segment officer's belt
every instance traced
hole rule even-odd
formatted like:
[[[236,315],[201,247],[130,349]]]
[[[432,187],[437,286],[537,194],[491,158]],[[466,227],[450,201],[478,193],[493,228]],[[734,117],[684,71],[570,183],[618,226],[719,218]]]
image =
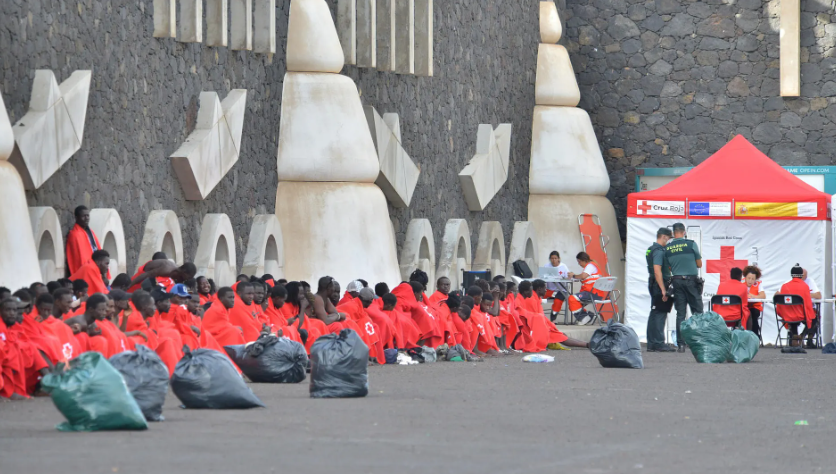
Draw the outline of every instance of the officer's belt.
[[[674,280],[680,279],[678,280],[683,280],[698,279],[700,275],[676,275],[671,277]]]

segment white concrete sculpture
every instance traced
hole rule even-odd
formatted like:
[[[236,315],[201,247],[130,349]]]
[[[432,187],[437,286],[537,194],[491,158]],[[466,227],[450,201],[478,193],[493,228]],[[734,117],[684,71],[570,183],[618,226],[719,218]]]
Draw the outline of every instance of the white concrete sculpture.
[[[202,222],[200,235],[194,263],[197,268],[196,276],[205,276],[214,280],[218,287],[228,286],[234,283],[236,275],[236,258],[234,234],[231,222],[226,214],[206,214]]]
[[[276,211],[283,229],[293,229],[293,238],[285,239],[285,274],[288,279],[313,282],[328,274],[344,285],[357,278],[396,285],[400,280],[394,236],[391,230],[385,197],[378,187],[370,183],[279,182],[277,190]]]
[[[421,76],[433,76],[433,45],[434,41],[433,32],[433,0],[414,0],[414,13],[415,59],[414,64],[415,74]]]
[[[29,207],[29,214],[31,227],[38,254],[39,265],[42,277],[45,282],[57,280],[65,277],[65,254],[63,236],[60,221],[53,207]]]
[[[535,85],[535,103],[539,105],[547,105],[573,107],[577,106],[580,100],[580,93],[568,52],[563,46],[552,44],[540,44],[538,50],[537,67]]]
[[[284,77],[277,164],[280,181],[340,181],[373,183],[378,177],[380,168],[377,155],[356,86],[350,78],[336,74],[289,73]],[[305,3],[323,0],[294,0],[290,7],[298,1]]]
[[[395,50],[397,41],[396,37],[395,0],[377,0],[376,8],[377,52],[377,69],[381,71],[393,71],[395,67]]]
[[[200,108],[198,113],[196,127],[186,140],[170,157],[187,200],[204,200],[238,160],[239,156],[246,104],[247,91],[243,89],[233,89],[221,103],[216,92],[200,92]]]
[[[418,268],[428,274],[428,282],[427,295],[432,294],[435,290],[435,267],[436,263],[434,237],[429,219],[412,219],[409,223],[406,232],[405,240],[401,250],[399,262],[401,278],[404,281],[408,281],[411,274]]]
[[[43,281],[40,268],[38,255],[30,221],[29,210],[26,199],[23,183],[14,166],[9,162],[0,160],[0,193],[3,204],[0,208],[0,220],[3,224],[0,229],[0,285],[14,289],[29,285],[34,282]],[[5,140],[0,136],[0,144]]]
[[[48,70],[37,70],[33,83],[29,111],[12,127],[17,147],[9,159],[16,167],[27,189],[37,189],[80,149],[82,143],[92,72],[88,70],[76,71],[59,86],[52,71]]]
[[[272,54],[276,52],[276,7],[275,0],[255,0],[253,27],[253,51],[259,53],[267,53]]]
[[[287,71],[302,72],[340,73],[344,64],[344,55],[336,29],[333,22],[329,8],[325,0],[292,0],[290,4],[286,58]]]
[[[382,118],[373,107],[367,105],[364,109],[373,141],[376,148],[379,161],[380,171],[375,183],[380,187],[386,197],[395,207],[404,208],[409,206],[419,177],[420,171],[403,148],[401,141],[399,118],[398,114],[393,113],[385,114]]]
[[[395,27],[396,41],[394,46],[395,52],[395,72],[399,74],[415,74],[415,27],[414,0],[393,0],[395,3]]]
[[[533,222],[527,221],[517,221],[514,225],[511,242],[508,255],[505,278],[508,279],[515,274],[513,267],[513,263],[517,261],[522,260],[526,262],[531,270],[536,274],[539,264],[539,254],[536,230]]]
[[[0,161],[5,161],[10,157],[14,149],[14,135],[12,127],[6,111],[2,96],[0,93]]]
[[[357,7],[356,0],[337,0],[337,27],[339,40],[344,54],[344,60],[346,64],[355,64],[357,60]]]
[[[179,0],[180,8],[180,28],[178,41],[185,42],[199,43],[203,41],[203,0]]]
[[[505,241],[501,224],[497,221],[484,221],[480,228],[475,255],[471,266],[473,270],[490,270],[492,276],[501,275],[505,271],[506,263]]]
[[[172,210],[154,210],[149,213],[140,247],[137,265],[137,271],[152,259],[154,253],[161,251],[165,253],[167,257],[178,265],[183,265],[184,257],[181,228],[177,215]]]
[[[584,110],[577,108],[535,106],[532,128],[532,146],[529,177],[530,194],[570,194],[605,195],[609,189],[610,181],[589,116]]]
[[[284,246],[281,226],[275,213],[268,215],[256,215],[253,221],[241,270],[243,274],[260,276],[266,274],[271,274],[275,279],[284,278]]]
[[[123,225],[120,215],[116,209],[108,208],[98,208],[90,210],[90,217],[89,226],[98,238],[103,250],[106,250],[110,256],[110,264],[109,268],[112,279],[118,274],[127,272],[127,262],[126,245]]]
[[[154,30],[153,37],[159,38],[172,37],[176,37],[176,0],[153,0],[153,8]]]
[[[550,44],[554,44],[558,42],[562,35],[562,27],[556,6],[554,2],[550,0],[548,1],[540,1],[539,20],[541,43]]]
[[[233,50],[253,50],[253,9],[252,0],[230,0],[230,22],[231,26],[230,30],[230,48]]]
[[[375,68],[377,64],[377,50],[376,46],[377,40],[377,11],[376,13],[377,0],[357,0],[356,13],[356,63],[357,67]]]
[[[462,284],[462,271],[470,271],[472,259],[471,242],[470,230],[466,220],[462,219],[451,219],[447,221],[443,235],[436,274],[436,278],[440,278],[443,276],[450,278],[452,284],[451,288],[455,290],[460,288]]]
[[[512,124],[500,124],[495,130],[490,124],[481,124],[478,129],[477,136],[476,154],[459,174],[460,181],[469,210],[474,211],[482,211],[506,182],[508,174],[511,135],[512,129]]]

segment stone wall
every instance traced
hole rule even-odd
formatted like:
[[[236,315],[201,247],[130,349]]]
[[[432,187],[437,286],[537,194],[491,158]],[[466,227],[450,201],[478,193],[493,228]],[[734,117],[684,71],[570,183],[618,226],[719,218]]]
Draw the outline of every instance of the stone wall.
[[[235,229],[237,260],[241,262],[254,215],[274,212],[277,181],[276,161],[289,0],[277,0],[277,53],[272,56],[154,38],[151,0],[81,0],[77,2],[8,0],[0,8],[0,86],[12,123],[20,119],[28,108],[35,68],[53,69],[59,82],[78,69],[94,70],[83,145],[70,161],[37,191],[26,193],[31,206],[53,206],[59,213],[65,233],[73,222],[71,211],[77,204],[118,209],[125,227],[129,272],[134,269],[147,214],[154,209],[173,209],[180,217],[186,256],[193,259],[204,214],[227,212]],[[438,245],[447,218],[466,218],[471,226],[474,249],[481,220],[500,220],[509,245],[513,221],[526,219],[528,168],[537,38],[537,2],[482,2],[455,0],[435,3],[435,77],[427,78],[346,67],[343,73],[357,80],[363,102],[383,112],[399,112],[405,148],[422,171],[410,209],[389,208],[400,246],[410,218],[430,218]],[[168,157],[195,127],[200,91],[216,90],[222,98],[235,87],[249,90],[240,160],[205,201],[187,201]],[[483,212],[468,212],[457,175],[474,153],[478,124],[513,123],[510,175],[506,185]],[[293,239],[293,229],[284,229],[286,239]]]
[[[566,26],[564,36],[581,89],[581,107],[590,113],[603,150],[612,182],[609,196],[615,205],[623,228],[626,210],[626,195],[634,189],[635,167],[693,166],[704,160],[737,134],[741,134],[781,165],[832,165],[836,139],[836,21],[832,0],[801,0],[801,98],[780,98],[779,93],[779,0],[715,0],[699,1],[677,0],[565,0],[568,8],[560,8]]]

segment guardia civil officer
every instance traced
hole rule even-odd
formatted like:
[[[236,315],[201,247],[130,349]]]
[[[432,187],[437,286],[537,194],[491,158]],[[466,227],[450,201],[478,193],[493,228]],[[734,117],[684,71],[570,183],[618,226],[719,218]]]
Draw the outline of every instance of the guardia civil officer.
[[[646,257],[649,276],[648,287],[651,298],[651,309],[647,323],[647,352],[673,352],[677,350],[670,345],[665,343],[664,327],[673,302],[673,295],[667,294],[671,281],[671,274],[669,266],[665,258],[665,246],[672,237],[671,230],[663,226],[657,232],[657,240],[646,250]]]
[[[678,352],[685,352],[686,345],[682,337],[680,327],[686,316],[686,306],[690,307],[692,314],[703,313],[702,294],[703,282],[699,275],[699,269],[702,265],[701,255],[697,244],[693,241],[685,238],[685,226],[681,223],[674,223],[673,228],[674,237],[665,245],[665,258],[670,266],[672,277],[672,283],[674,294],[674,306],[676,310],[676,325]]]

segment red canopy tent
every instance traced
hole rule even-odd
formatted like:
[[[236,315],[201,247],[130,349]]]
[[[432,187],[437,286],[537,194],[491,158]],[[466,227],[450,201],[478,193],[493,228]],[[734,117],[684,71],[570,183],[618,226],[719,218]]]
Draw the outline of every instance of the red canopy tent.
[[[629,194],[627,217],[675,216],[718,219],[724,218],[818,220],[827,219],[827,206],[830,198],[828,194],[821,192],[794,176],[761,152],[741,135],[738,135],[713,155],[684,175],[655,190]],[[712,203],[732,203],[733,212],[708,214],[704,212],[693,213],[694,209],[687,204],[693,201]],[[664,203],[657,209],[647,209],[653,202],[684,203],[681,209],[675,206],[666,209]],[[803,209],[793,214],[791,206],[779,206],[778,203],[804,203]],[[770,204],[758,206],[734,205],[734,203]],[[811,204],[815,202],[815,212]]]

